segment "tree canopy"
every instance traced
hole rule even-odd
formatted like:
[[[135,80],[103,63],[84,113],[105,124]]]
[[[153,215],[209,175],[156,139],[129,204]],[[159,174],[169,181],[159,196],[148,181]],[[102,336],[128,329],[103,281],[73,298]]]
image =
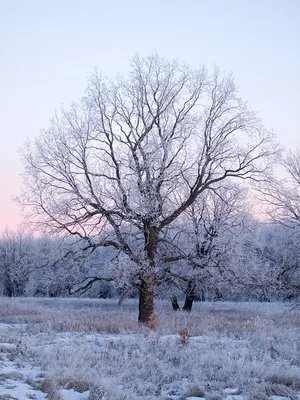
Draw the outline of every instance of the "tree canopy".
[[[168,263],[197,258],[197,248],[188,251],[174,250],[172,231],[179,230],[191,216],[191,207],[207,192],[212,191],[218,194],[225,183],[237,178],[243,179],[263,180],[269,172],[276,149],[272,137],[265,129],[256,115],[238,95],[233,76],[224,74],[216,67],[210,74],[203,65],[196,70],[175,60],[169,61],[155,54],[143,58],[136,56],[131,60],[131,68],[127,77],[119,76],[111,80],[96,72],[91,77],[84,97],[77,103],[73,103],[68,110],[62,109],[52,120],[49,127],[33,143],[28,143],[23,153],[25,170],[22,202],[26,205],[31,222],[49,231],[80,238],[81,250],[89,254],[99,247],[112,247],[118,256],[125,257],[132,271],[133,278],[140,288],[139,320],[146,323],[152,318],[154,310],[154,295],[160,270]]]

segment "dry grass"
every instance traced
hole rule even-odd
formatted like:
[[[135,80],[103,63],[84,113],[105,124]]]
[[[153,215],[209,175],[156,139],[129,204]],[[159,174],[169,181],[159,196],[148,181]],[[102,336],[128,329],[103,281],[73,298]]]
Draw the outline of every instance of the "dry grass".
[[[272,396],[280,396],[288,398],[292,400],[298,400],[298,398],[296,394],[290,388],[283,385],[275,384],[271,384],[263,382],[250,388],[249,395],[250,393],[249,400],[266,400],[270,398]]]
[[[61,389],[65,389],[69,390],[72,389],[78,393],[82,393],[90,389],[90,384],[83,380],[75,380],[74,378],[65,376],[64,378],[54,380],[47,378],[43,380],[39,386],[36,386],[36,389],[40,390],[47,394],[47,400],[60,400],[60,396],[59,393]]]
[[[9,379],[10,380],[23,380],[24,378],[23,374],[19,373],[15,371],[11,372],[5,373],[0,373],[0,381],[4,381]]]
[[[191,314],[171,311],[171,305],[162,302],[158,304],[157,311],[160,323],[155,332],[137,324],[137,302],[129,301],[120,308],[112,300],[66,299],[2,299],[4,306],[1,311],[1,320],[6,323],[23,324],[20,351],[24,358],[32,357],[46,372],[46,378],[41,388],[49,394],[48,399],[58,400],[60,388],[73,388],[78,391],[90,390],[90,400],[103,399],[129,400],[142,399],[166,399],[173,393],[183,396],[187,394],[196,396],[195,387],[202,389],[198,393],[210,399],[220,399],[224,396],[223,389],[236,387],[240,393],[249,395],[254,400],[264,400],[273,395],[284,395],[293,399],[300,388],[300,344],[299,329],[300,317],[298,309],[291,313],[285,313],[286,309],[281,304],[213,303],[196,304]],[[189,334],[187,343],[183,346],[180,333],[186,330]]]

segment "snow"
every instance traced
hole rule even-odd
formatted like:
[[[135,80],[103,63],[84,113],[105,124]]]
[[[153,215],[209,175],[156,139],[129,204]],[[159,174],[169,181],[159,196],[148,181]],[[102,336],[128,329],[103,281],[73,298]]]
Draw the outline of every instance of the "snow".
[[[44,374],[39,368],[29,364],[20,365],[10,356],[17,351],[17,345],[14,343],[8,343],[4,342],[0,344],[1,367],[0,372],[0,398],[4,398],[8,400],[13,399],[23,400],[28,399],[40,400],[47,399],[47,394],[35,388],[30,384],[27,381],[39,382]],[[72,389],[71,390],[63,389],[59,392],[62,400],[87,400],[89,395],[89,391],[87,391],[80,393]],[[2,334],[14,331],[16,333],[18,325],[14,324],[0,324],[0,333]],[[70,342],[72,335],[68,334],[66,335],[62,335],[59,342]],[[52,348],[54,344],[47,343],[49,347]]]
[[[30,384],[26,383],[26,379],[33,376],[37,376],[41,371],[29,364],[22,366],[11,360],[9,356],[16,351],[17,347],[15,344],[5,343],[0,343],[1,366],[0,375],[0,394],[8,398],[17,399],[34,399],[38,400],[47,399],[46,394],[39,390],[34,389]]]
[[[226,388],[224,391],[225,394],[232,395],[236,395],[239,390],[238,388]]]
[[[234,395],[234,394],[232,395],[228,395],[223,399],[226,400],[245,400],[246,398],[246,396],[238,395]],[[232,389],[225,389],[225,391],[228,390],[230,391]]]
[[[276,395],[272,396],[268,399],[273,400],[290,400],[290,399],[289,397],[281,396],[274,396]]]
[[[25,383],[26,382],[11,380],[9,379],[4,382],[6,383],[1,383],[0,390],[1,395],[6,395],[9,400],[9,396],[13,399],[23,400],[24,399],[30,399],[42,400],[47,398],[46,394],[38,390],[34,390],[31,386]]]
[[[0,343],[0,352],[6,352],[13,351],[17,349],[17,346],[15,344],[7,343]]]
[[[203,400],[206,398],[200,397],[196,397],[192,396],[194,397],[186,397],[185,400]]]
[[[72,389],[68,390],[67,389],[63,389],[59,392],[62,398],[62,400],[87,400],[89,395],[89,391],[86,391],[82,393],[77,392]]]

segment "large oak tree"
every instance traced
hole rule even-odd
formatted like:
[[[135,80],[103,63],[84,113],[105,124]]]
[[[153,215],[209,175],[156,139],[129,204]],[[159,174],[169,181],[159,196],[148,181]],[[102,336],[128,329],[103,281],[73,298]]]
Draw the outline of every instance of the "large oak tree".
[[[234,178],[251,179],[262,179],[263,174],[268,170],[274,150],[271,137],[265,130],[256,116],[239,97],[232,75],[224,75],[216,67],[210,75],[202,65],[197,71],[176,61],[169,61],[154,54],[146,58],[134,57],[131,61],[131,69],[127,77],[119,77],[111,81],[96,72],[91,78],[85,96],[77,103],[55,115],[48,129],[25,148],[23,155],[25,170],[22,202],[27,205],[30,221],[41,225],[49,230],[79,238],[81,243],[85,242],[84,251],[88,253],[101,246],[111,247],[128,259],[128,265],[134,266],[135,276],[140,288],[139,311],[139,321],[148,322],[153,317],[155,288],[158,278],[158,270],[162,264],[178,260],[184,252],[175,255],[170,245],[170,255],[161,258],[159,248],[168,244],[167,233],[169,228],[181,223],[180,218],[204,191],[215,189],[223,181]]]

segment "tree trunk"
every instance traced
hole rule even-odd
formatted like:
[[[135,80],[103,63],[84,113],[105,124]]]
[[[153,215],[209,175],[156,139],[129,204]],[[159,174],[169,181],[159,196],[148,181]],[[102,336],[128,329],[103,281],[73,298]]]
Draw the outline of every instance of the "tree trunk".
[[[145,219],[144,224],[144,229],[145,245],[144,247],[147,260],[147,270],[145,270],[142,276],[142,281],[140,289],[139,304],[139,315],[138,320],[139,322],[148,324],[152,321],[154,314],[154,299],[156,279],[156,274],[155,253],[157,244],[158,234],[157,230],[152,226],[151,221]]]
[[[154,312],[154,288],[153,284],[142,281],[140,289],[139,300],[139,312],[138,321],[142,323],[147,323],[151,322]]]
[[[190,282],[189,281],[188,287],[186,292],[185,303],[184,301],[183,311],[190,312],[191,312],[193,304],[195,293],[195,287],[194,283]]]
[[[195,298],[191,295],[186,295],[185,302],[184,301],[183,311],[190,312],[191,312],[194,299]]]
[[[203,302],[205,301],[205,293],[203,289],[202,289],[200,293],[200,301]]]
[[[6,285],[5,290],[5,295],[8,297],[13,297],[13,290],[11,282],[10,282]]]
[[[175,295],[171,297],[171,302],[173,310],[174,311],[180,311],[180,307],[178,303],[177,297]]]
[[[215,300],[219,300],[222,299],[223,295],[222,294],[218,288],[216,288],[215,291]]]

